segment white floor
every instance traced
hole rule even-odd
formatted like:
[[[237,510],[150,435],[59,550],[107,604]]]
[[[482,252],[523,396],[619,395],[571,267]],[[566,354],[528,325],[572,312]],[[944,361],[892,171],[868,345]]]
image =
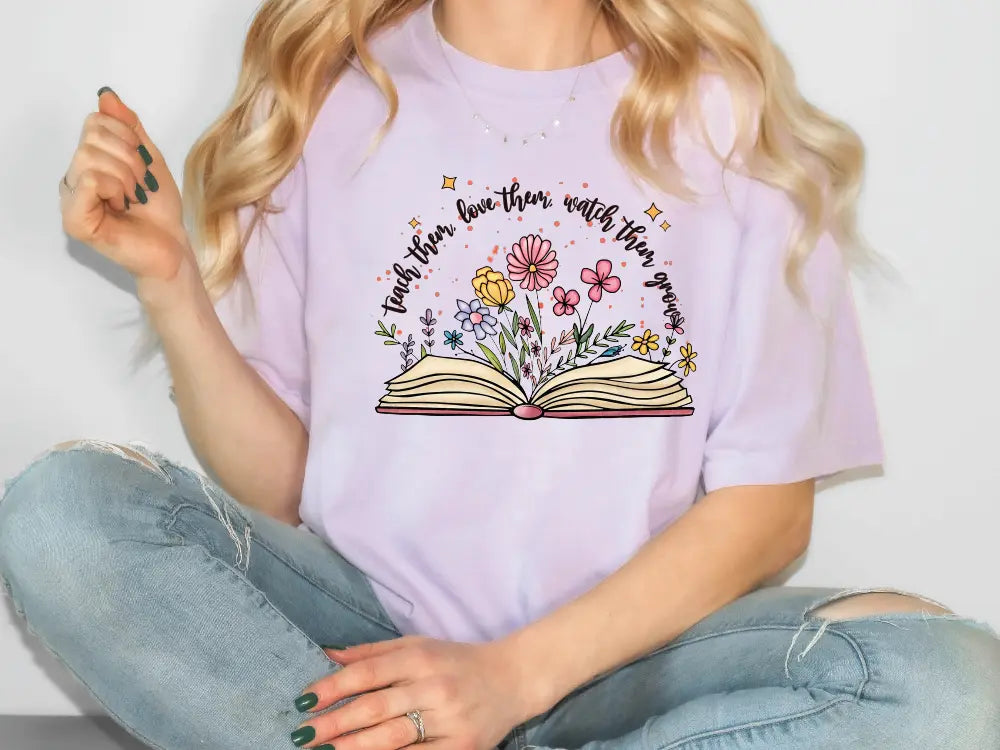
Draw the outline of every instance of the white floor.
[[[0,750],[112,750],[149,750],[148,746],[140,742],[108,717],[55,716],[18,716],[0,715]]]

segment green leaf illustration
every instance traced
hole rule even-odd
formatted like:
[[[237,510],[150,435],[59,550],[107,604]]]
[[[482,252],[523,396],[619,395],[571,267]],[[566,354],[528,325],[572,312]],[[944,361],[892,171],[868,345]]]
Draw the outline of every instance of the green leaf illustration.
[[[506,353],[506,339],[502,334],[499,338],[500,357],[503,357]]]
[[[482,343],[480,342],[476,342],[479,347],[490,362],[498,371],[503,372],[503,365],[494,352]]]
[[[515,337],[511,331],[504,323],[501,323],[501,327],[504,335],[509,341],[511,345],[516,348],[517,344]]]
[[[534,326],[536,334],[538,335],[539,339],[541,339],[542,331],[539,321],[539,319],[530,300],[527,300],[528,309],[530,317]]]

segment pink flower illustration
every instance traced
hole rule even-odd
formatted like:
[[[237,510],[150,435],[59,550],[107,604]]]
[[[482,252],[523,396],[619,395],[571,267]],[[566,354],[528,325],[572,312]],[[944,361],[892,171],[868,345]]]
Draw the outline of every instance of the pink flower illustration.
[[[581,281],[592,286],[587,294],[592,301],[597,302],[601,300],[603,292],[615,293],[620,289],[621,281],[618,276],[611,276],[612,264],[610,260],[602,259],[596,264],[596,271],[588,268],[581,270]]]
[[[507,255],[509,279],[520,281],[520,287],[529,291],[547,288],[555,277],[558,264],[555,251],[551,249],[551,242],[547,239],[543,240],[540,236],[532,234],[521,238]]]
[[[580,294],[575,290],[564,291],[560,285],[553,289],[553,295],[556,301],[553,310],[554,314],[558,316],[563,315],[571,315],[575,313],[575,308],[580,302]]]

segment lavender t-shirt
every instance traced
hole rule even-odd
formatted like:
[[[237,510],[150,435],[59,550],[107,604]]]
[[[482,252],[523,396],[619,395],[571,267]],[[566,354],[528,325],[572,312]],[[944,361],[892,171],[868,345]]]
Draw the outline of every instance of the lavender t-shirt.
[[[577,69],[538,72],[501,68],[479,61],[438,40],[428,4],[375,40],[372,48],[399,89],[399,114],[381,144],[366,158],[369,142],[387,113],[382,95],[358,68],[348,69],[323,105],[297,165],[275,190],[274,201],[287,208],[254,234],[245,257],[247,280],[257,299],[259,325],[237,312],[238,285],[216,305],[239,351],[307,425],[310,441],[300,512],[303,522],[364,572],[400,631],[473,642],[501,636],[584,592],[626,562],[645,541],[682,515],[702,493],[729,485],[789,483],[883,460],[864,347],[839,248],[825,233],[803,271],[808,305],[801,305],[783,281],[786,250],[797,212],[784,192],[721,168],[694,127],[676,129],[675,153],[702,199],[693,205],[634,180],[614,156],[609,135],[610,116],[632,69],[623,54],[610,55]],[[705,75],[700,90],[710,136],[724,152],[733,138],[733,118],[726,88],[717,77]]]

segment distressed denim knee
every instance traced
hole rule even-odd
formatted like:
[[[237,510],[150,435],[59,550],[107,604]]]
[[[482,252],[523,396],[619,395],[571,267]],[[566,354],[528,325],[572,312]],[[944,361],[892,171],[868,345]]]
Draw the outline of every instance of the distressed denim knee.
[[[883,704],[898,703],[902,708],[903,719],[920,747],[947,747],[956,750],[978,750],[989,747],[1000,748],[1000,641],[995,634],[968,618],[952,614],[923,616],[917,613],[890,615],[880,622],[896,632],[896,638],[885,638],[883,648],[870,660],[874,681],[869,696]]]
[[[18,615],[26,619],[30,630],[44,622],[46,627],[73,628],[73,614],[85,608],[89,615],[113,617],[114,603],[107,581],[110,576],[130,578],[130,571],[121,569],[120,541],[171,545],[177,542],[161,526],[172,486],[172,479],[158,464],[152,466],[112,448],[102,441],[84,441],[71,448],[49,449],[4,483],[4,492],[0,499],[0,577]],[[132,581],[127,585],[141,585],[141,581]]]
[[[833,635],[852,642],[867,674],[858,696],[856,711],[845,730],[856,733],[857,746],[876,746],[885,748],[946,747],[961,750],[1000,747],[1000,636],[988,625],[969,617],[948,613],[920,611],[875,612],[845,619],[827,618],[817,613],[824,601],[811,606],[803,616],[803,627],[816,629],[806,645],[797,647],[796,662],[810,659],[812,646]],[[828,598],[827,602],[846,597],[854,592],[846,591]]]

